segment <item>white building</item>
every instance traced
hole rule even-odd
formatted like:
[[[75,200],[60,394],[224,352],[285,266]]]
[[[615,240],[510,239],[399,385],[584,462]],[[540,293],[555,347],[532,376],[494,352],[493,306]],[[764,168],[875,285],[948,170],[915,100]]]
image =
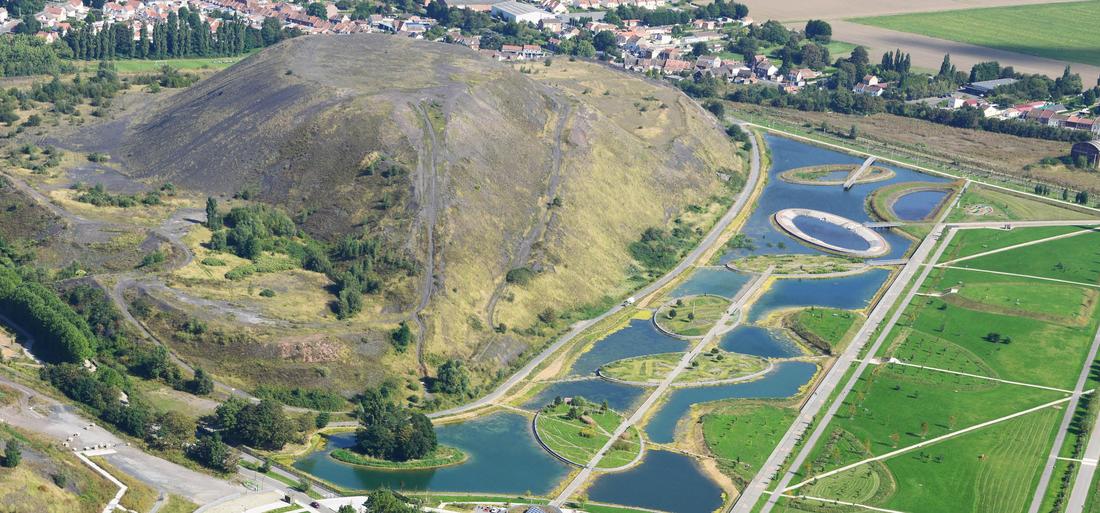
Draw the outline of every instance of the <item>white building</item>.
[[[491,14],[507,21],[516,22],[525,22],[536,24],[543,19],[554,18],[554,15],[533,5],[512,1],[508,1],[492,5],[491,10]]]

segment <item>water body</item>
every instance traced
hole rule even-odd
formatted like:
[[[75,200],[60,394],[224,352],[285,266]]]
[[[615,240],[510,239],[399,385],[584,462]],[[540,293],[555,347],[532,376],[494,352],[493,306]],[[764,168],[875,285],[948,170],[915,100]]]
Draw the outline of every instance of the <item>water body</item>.
[[[857,184],[847,191],[840,186],[830,186],[795,184],[780,180],[777,175],[783,171],[800,167],[833,164],[850,164],[855,167],[861,164],[864,158],[852,156],[784,138],[769,135],[765,138],[772,154],[772,166],[769,172],[769,180],[757,205],[741,232],[749,238],[755,246],[753,250],[743,249],[731,251],[721,258],[722,263],[744,256],[755,254],[818,254],[822,251],[801,244],[775,227],[771,219],[773,213],[786,208],[808,208],[828,212],[860,222],[872,221],[865,207],[866,197],[876,189],[896,183],[917,181],[928,182],[947,182],[943,178],[922,174],[903,168],[884,165],[896,173],[895,177],[880,182]],[[881,258],[901,258],[912,243],[900,235],[885,231],[880,232],[891,246],[891,253]]]
[[[795,226],[810,236],[835,246],[856,251],[866,250],[870,248],[870,243],[852,231],[836,224],[830,223],[811,216],[796,216],[792,221]]]
[[[676,453],[660,450],[649,450],[641,464],[636,467],[621,473],[605,474],[598,477],[588,490],[590,500],[657,509],[677,513],[710,513],[722,505],[722,490],[702,473],[692,458]]]
[[[522,494],[528,491],[540,494],[548,493],[568,472],[567,466],[540,448],[534,440],[527,418],[518,414],[501,412],[463,423],[438,426],[436,430],[440,443],[457,447],[466,452],[470,459],[460,465],[427,470],[386,471],[346,465],[327,456],[331,449],[351,446],[354,442],[354,433],[343,434],[332,437],[327,450],[314,453],[295,463],[294,467],[341,486],[353,489],[375,489],[381,487],[399,490],[422,490],[464,492],[471,491],[514,494]]]
[[[579,357],[572,367],[570,375],[593,375],[600,366],[613,361],[626,358],[661,353],[687,351],[688,343],[680,339],[665,335],[656,329],[651,320],[635,320],[630,321],[629,326],[614,333],[595,343],[591,349]]]
[[[749,276],[743,273],[735,272],[723,267],[708,267],[698,269],[685,281],[667,295],[671,298],[703,294],[713,294],[732,299],[749,280]]]
[[[823,279],[778,279],[751,307],[746,321],[753,323],[765,317],[771,312],[779,309],[803,306],[817,306],[844,309],[860,309],[865,307],[885,281],[889,274],[889,270],[876,268],[856,275],[839,278]]]
[[[620,412],[628,412],[633,410],[635,405],[644,393],[651,392],[653,388],[645,388],[615,383],[598,378],[590,380],[558,383],[549,386],[525,404],[524,408],[532,410],[539,409],[553,401],[555,397],[559,396],[564,398],[581,396],[588,400],[598,403],[606,400],[611,408]]]
[[[755,381],[719,386],[677,389],[670,393],[666,402],[651,418],[644,428],[650,440],[657,443],[673,443],[676,424],[687,414],[693,404],[733,398],[784,398],[794,396],[801,386],[809,381],[815,372],[817,366],[809,362],[796,361],[777,364],[775,369],[763,378]]]
[[[929,216],[933,211],[944,199],[949,192],[942,190],[929,190],[927,191],[917,191],[906,194],[898,198],[891,207],[895,215],[900,219],[906,221],[918,221],[923,220]]]
[[[719,343],[719,347],[726,351],[768,358],[782,358],[798,356],[803,353],[796,344],[777,330],[770,330],[764,327],[745,325],[741,325],[723,336]]]

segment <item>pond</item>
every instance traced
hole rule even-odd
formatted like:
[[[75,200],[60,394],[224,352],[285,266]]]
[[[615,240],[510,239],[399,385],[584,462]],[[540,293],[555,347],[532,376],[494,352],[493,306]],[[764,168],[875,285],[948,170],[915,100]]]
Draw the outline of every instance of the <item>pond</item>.
[[[693,458],[680,454],[662,450],[649,450],[641,464],[627,471],[599,476],[587,491],[590,500],[662,510],[674,513],[711,513],[723,504],[721,488],[704,475]]]
[[[654,326],[651,320],[634,319],[624,328],[594,343],[593,347],[578,358],[571,368],[570,375],[593,375],[600,366],[610,362],[625,358],[661,353],[686,351],[688,347],[687,342],[661,333]]]
[[[704,267],[698,269],[685,281],[668,294],[667,298],[672,298],[703,294],[713,294],[732,299],[749,280],[749,275],[732,271],[724,267]]]
[[[829,244],[854,251],[862,251],[870,248],[870,243],[858,234],[840,225],[810,216],[798,216],[793,218],[794,225],[810,236]]]
[[[612,409],[621,412],[631,412],[643,393],[653,391],[650,389],[615,383],[598,378],[588,380],[566,382],[551,384],[524,405],[524,409],[537,410],[552,402],[554,398],[559,396],[564,398],[581,396],[590,401],[600,403],[605,400]]]
[[[778,330],[773,330],[763,327],[747,325],[741,325],[722,336],[718,346],[726,351],[768,358],[787,358],[801,355],[802,353],[797,344],[784,335]]]
[[[645,431],[650,440],[657,443],[673,443],[676,424],[687,414],[693,404],[733,398],[785,398],[795,395],[801,386],[809,381],[816,371],[816,364],[799,361],[791,361],[777,364],[774,370],[758,380],[744,383],[705,387],[676,389],[670,393],[666,401],[650,419],[645,427]]]
[[[331,449],[351,446],[354,442],[354,433],[339,434],[330,438],[328,449],[311,454],[296,462],[294,467],[340,486],[352,489],[370,490],[382,487],[398,490],[421,490],[462,492],[473,491],[492,493],[523,494],[529,491],[538,494],[548,493],[568,472],[567,466],[540,448],[534,440],[527,418],[519,414],[499,412],[488,416],[462,423],[437,426],[437,435],[440,443],[460,448],[468,454],[468,460],[460,465],[436,469],[392,471],[353,466],[337,462],[327,455]]]
[[[741,231],[754,245],[753,249],[742,248],[725,253],[720,260],[723,264],[731,260],[752,254],[783,254],[788,253],[813,254],[822,252],[798,243],[777,228],[770,217],[777,211],[788,208],[807,208],[831,213],[862,223],[872,220],[865,207],[867,196],[876,189],[898,183],[919,181],[924,182],[947,182],[942,178],[923,174],[900,167],[886,166],[897,174],[890,179],[872,183],[855,184],[848,192],[840,186],[807,185],[786,182],[776,176],[783,171],[801,167],[834,164],[860,165],[864,159],[792,140],[770,135],[765,137],[772,154],[772,162],[768,181],[757,205]],[[891,252],[881,258],[901,258],[912,244],[910,240],[891,231],[881,233],[890,245]]]
[[[844,309],[861,309],[867,306],[870,301],[889,275],[890,271],[878,267],[859,274],[839,278],[819,279],[779,279],[751,306],[747,319],[747,323],[754,323],[777,309],[805,306],[817,306]]]
[[[949,192],[945,190],[925,190],[908,193],[901,196],[890,206],[896,216],[903,221],[919,221],[927,218],[945,198]]]

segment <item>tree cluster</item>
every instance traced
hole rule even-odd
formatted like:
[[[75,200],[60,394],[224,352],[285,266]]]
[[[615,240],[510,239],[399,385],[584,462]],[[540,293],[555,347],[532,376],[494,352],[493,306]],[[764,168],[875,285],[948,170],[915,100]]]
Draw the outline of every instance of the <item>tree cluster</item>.
[[[433,425],[426,416],[418,412],[412,412],[390,401],[377,389],[369,389],[361,395],[356,414],[362,426],[356,432],[356,450],[369,456],[394,461],[404,461],[423,458],[435,450],[438,444]]]
[[[218,431],[225,440],[264,450],[280,450],[298,434],[298,426],[286,416],[280,403],[270,399],[263,399],[258,403],[253,404],[237,397],[233,397],[217,407],[213,414],[203,419],[205,423]]]

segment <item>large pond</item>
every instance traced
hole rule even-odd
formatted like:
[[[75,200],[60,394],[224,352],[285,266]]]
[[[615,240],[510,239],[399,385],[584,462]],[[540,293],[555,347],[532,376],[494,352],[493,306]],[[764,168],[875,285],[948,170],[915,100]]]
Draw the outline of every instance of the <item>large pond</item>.
[[[676,453],[660,450],[650,450],[640,465],[624,472],[599,476],[588,490],[589,499],[595,501],[657,509],[674,513],[711,513],[722,505],[722,490],[702,473],[697,464],[692,458]]]
[[[744,383],[707,387],[675,389],[668,397],[665,403],[650,419],[645,428],[646,434],[651,441],[658,443],[673,443],[676,424],[688,413],[692,405],[718,400],[736,398],[784,398],[794,396],[801,386],[809,381],[816,371],[816,364],[799,361],[791,361],[777,364],[773,371],[761,379]]]
[[[847,192],[840,186],[807,185],[790,183],[778,178],[779,173],[794,168],[832,164],[851,164],[854,168],[863,162],[863,158],[848,155],[788,139],[769,135],[764,137],[772,155],[772,167],[769,171],[769,179],[757,206],[741,231],[754,245],[755,249],[736,249],[722,256],[721,263],[750,254],[822,253],[816,249],[801,244],[778,229],[771,220],[773,213],[786,208],[808,208],[832,213],[859,222],[873,221],[865,207],[867,196],[876,189],[896,183],[917,181],[926,182],[948,182],[942,178],[922,174],[903,168],[887,166],[897,174],[891,179],[872,183],[856,184]],[[911,244],[910,240],[890,232],[881,232],[891,247],[890,253],[882,258],[899,258],[905,254]]]
[[[485,417],[462,423],[437,426],[437,433],[440,443],[460,448],[468,454],[469,459],[461,465],[430,470],[393,471],[369,469],[340,463],[327,456],[331,449],[354,445],[354,432],[331,437],[328,450],[314,453],[295,463],[294,467],[346,488],[371,490],[382,487],[401,490],[422,490],[463,492],[470,491],[515,494],[522,494],[528,491],[538,494],[548,493],[568,472],[567,466],[537,446],[529,427],[529,420],[522,415],[510,413],[496,413]]]
[[[593,375],[598,368],[610,362],[625,358],[661,353],[685,351],[689,348],[687,342],[664,334],[657,330],[651,320],[635,319],[626,327],[595,343],[591,349],[579,357],[572,367],[570,373],[574,375]]]
[[[949,192],[945,190],[925,190],[908,193],[901,196],[894,202],[891,208],[896,216],[900,219],[906,221],[918,221],[923,220],[928,217],[945,198]]]
[[[746,321],[754,323],[775,310],[794,307],[809,306],[829,307],[843,309],[860,309],[866,307],[890,274],[889,270],[874,268],[862,273],[839,278],[821,279],[787,279],[777,280],[751,307]]]
[[[707,267],[698,269],[685,281],[667,295],[671,298],[702,294],[711,294],[726,297],[732,299],[737,293],[748,281],[750,277],[745,274],[732,271],[724,267]]]
[[[810,236],[824,242],[838,247],[856,251],[862,251],[870,248],[870,243],[858,234],[839,225],[811,216],[798,216],[793,219],[794,225]]]
[[[524,409],[537,410],[553,401],[554,397],[583,397],[588,400],[599,403],[606,400],[611,408],[620,412],[632,411],[634,406],[646,391],[650,389],[615,383],[598,378],[588,379],[588,380],[557,383],[550,385],[525,404]]]
[[[797,345],[779,330],[749,325],[741,325],[722,336],[718,346],[726,351],[739,353],[767,358],[784,358],[798,356],[803,353]]]

